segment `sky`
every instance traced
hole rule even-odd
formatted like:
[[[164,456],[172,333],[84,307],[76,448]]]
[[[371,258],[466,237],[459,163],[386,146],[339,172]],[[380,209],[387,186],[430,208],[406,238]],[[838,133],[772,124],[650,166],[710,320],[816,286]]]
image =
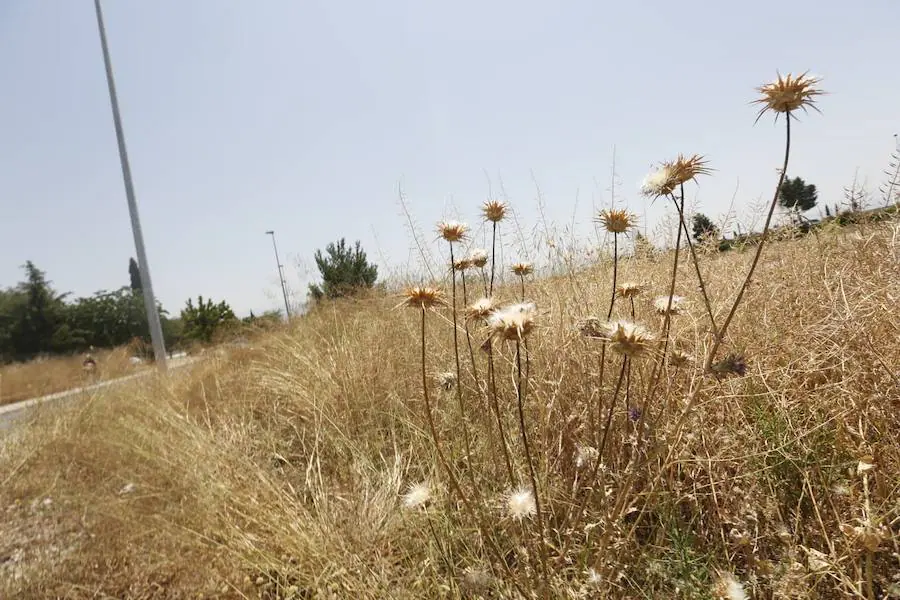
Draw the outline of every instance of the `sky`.
[[[275,230],[291,293],[298,303],[315,277],[314,251],[341,237],[359,241],[383,274],[413,277],[422,270],[408,222],[418,224],[420,242],[443,257],[433,226],[444,217],[479,224],[478,207],[490,196],[508,199],[524,231],[552,222],[590,240],[596,210],[614,203],[638,214],[648,232],[666,212],[662,203],[648,204],[639,194],[640,181],[653,165],[681,153],[706,155],[715,172],[688,191],[690,201],[716,221],[735,209],[740,217],[771,197],[783,151],[783,122],[764,116],[756,125],[755,88],[781,73],[808,71],[822,77],[821,113],[802,114],[794,129],[790,173],[817,185],[821,201],[833,205],[856,176],[876,194],[900,130],[900,80],[897,76],[897,29],[900,1],[872,0],[856,3],[814,0],[736,2],[635,0],[628,2],[506,0],[449,2],[310,0],[104,0],[104,14],[154,291],[166,309],[177,313],[190,296],[227,300],[239,315],[277,308],[282,304],[271,240],[264,231]],[[0,287],[16,284],[28,259],[46,272],[56,289],[82,296],[128,284],[128,259],[135,254],[93,4],[90,0],[2,0],[0,12]],[[529,256],[507,230],[505,257]]]

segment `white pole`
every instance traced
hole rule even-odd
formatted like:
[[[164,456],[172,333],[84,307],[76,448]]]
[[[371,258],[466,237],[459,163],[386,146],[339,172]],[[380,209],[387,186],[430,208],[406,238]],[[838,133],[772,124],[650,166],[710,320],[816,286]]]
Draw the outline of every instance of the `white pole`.
[[[126,194],[140,274],[143,296],[154,353],[155,361],[160,371],[165,372],[167,367],[165,346],[160,319],[152,286],[150,271],[144,244],[122,125],[104,24],[99,0],[95,0],[95,6],[114,122]]]

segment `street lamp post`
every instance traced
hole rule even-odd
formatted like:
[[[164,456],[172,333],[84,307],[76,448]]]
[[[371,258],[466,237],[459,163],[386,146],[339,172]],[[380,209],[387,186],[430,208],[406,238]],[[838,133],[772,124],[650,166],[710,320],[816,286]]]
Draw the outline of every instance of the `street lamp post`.
[[[100,3],[100,0],[94,1],[108,86],[127,200],[136,250],[144,301],[156,364],[161,372],[165,372],[167,367],[165,345],[160,318],[153,292],[149,265],[146,254],[124,136],[104,24]]]
[[[272,237],[273,247],[275,255],[277,268],[278,268],[279,277],[284,299],[286,315],[286,320],[289,320],[291,316],[286,286],[283,274],[283,265],[281,264],[279,259],[275,237],[275,233],[272,229],[264,232]]]

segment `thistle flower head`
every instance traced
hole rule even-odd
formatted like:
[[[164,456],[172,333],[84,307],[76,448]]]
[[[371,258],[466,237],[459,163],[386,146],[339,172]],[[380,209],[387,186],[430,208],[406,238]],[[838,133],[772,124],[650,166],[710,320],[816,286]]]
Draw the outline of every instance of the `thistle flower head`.
[[[531,263],[525,262],[521,262],[511,265],[511,271],[518,276],[523,277],[529,275],[533,272],[533,267]]]
[[[473,266],[471,259],[467,258],[461,258],[463,259],[456,260],[453,264],[453,269],[456,271],[465,271],[469,269]]]
[[[796,77],[789,73],[784,78],[778,72],[777,80],[757,87],[756,91],[762,95],[752,103],[763,105],[757,116],[757,121],[768,111],[776,112],[776,120],[779,113],[785,113],[789,117],[792,111],[801,108],[806,112],[808,107],[818,110],[815,104],[817,96],[823,95],[825,92],[818,88],[821,78],[810,76],[807,71]]]
[[[646,176],[640,190],[644,195],[655,198],[672,194],[678,186],[695,179],[699,175],[708,175],[713,170],[707,166],[708,161],[698,154],[687,156],[679,154],[675,160],[664,162],[657,169]]]
[[[466,315],[468,319],[485,321],[497,307],[496,301],[490,297],[485,297],[476,301],[466,308]]]
[[[428,286],[416,286],[407,289],[404,294],[404,300],[400,305],[412,308],[424,309],[435,308],[446,304],[443,294],[439,289]]]
[[[612,350],[631,358],[638,356],[649,350],[655,338],[647,329],[640,325],[626,321],[616,321],[604,324],[601,337],[609,342]]]
[[[636,223],[636,216],[624,210],[614,209],[602,209],[598,215],[596,220],[601,223],[606,230],[611,233],[624,233],[629,229],[634,227]]]
[[[488,252],[483,249],[473,249],[468,258],[475,267],[480,268],[485,266],[488,260]]]
[[[578,446],[575,455],[575,466],[579,469],[585,468],[593,464],[594,461],[598,459],[599,455],[599,452],[595,447],[587,445],[589,446]]]
[[[417,509],[425,506],[432,499],[432,493],[430,487],[425,483],[417,483],[409,486],[406,493],[403,496],[402,501],[405,508],[410,509]]]
[[[492,337],[504,340],[519,341],[525,338],[534,329],[536,308],[534,303],[517,303],[494,311],[487,317],[487,322]]]
[[[667,164],[663,164],[646,176],[643,181],[641,187],[642,194],[654,198],[671,194],[674,190],[676,185],[672,176],[671,169]]]
[[[482,212],[485,220],[492,222],[497,223],[503,220],[506,214],[507,206],[504,202],[497,200],[489,200],[484,203],[482,207]]]
[[[481,592],[491,587],[494,583],[494,579],[488,570],[482,568],[469,566],[464,569],[462,577],[462,586],[468,590],[474,592]]]
[[[617,296],[624,299],[633,298],[640,294],[646,288],[643,285],[632,282],[625,282],[617,287],[616,292]]]
[[[536,504],[534,496],[531,490],[525,488],[521,488],[507,495],[507,515],[516,520],[521,520],[536,514]]]
[[[669,302],[669,296],[660,296],[654,299],[654,308],[657,313],[664,316],[668,314],[670,316],[680,314],[685,298],[675,295],[671,297],[671,305]]]
[[[457,378],[455,373],[447,371],[437,374],[436,380],[440,388],[446,391],[451,391],[457,382]]]
[[[437,227],[438,231],[442,238],[450,243],[462,241],[465,237],[468,231],[468,227],[466,224],[456,221],[441,221]]]

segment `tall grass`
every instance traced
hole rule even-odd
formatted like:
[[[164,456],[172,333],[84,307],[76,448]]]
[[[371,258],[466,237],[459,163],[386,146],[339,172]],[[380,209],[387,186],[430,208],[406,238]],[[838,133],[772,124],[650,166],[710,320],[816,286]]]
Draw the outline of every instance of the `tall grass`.
[[[889,593],[900,539],[900,444],[894,434],[900,425],[900,311],[900,225],[889,222],[861,229],[848,229],[726,253],[690,252],[690,265],[674,250],[649,257],[613,255],[589,268],[526,281],[531,265],[520,265],[510,286],[492,285],[498,260],[482,276],[490,298],[470,303],[461,322],[451,280],[447,296],[432,282],[409,288],[401,299],[377,296],[325,305],[251,349],[213,357],[190,373],[98,396],[75,411],[41,415],[33,426],[16,431],[0,452],[0,525],[14,534],[0,538],[0,582],[0,597],[86,597],[384,598],[495,597],[521,598],[670,597],[877,598]],[[699,157],[677,158],[651,180],[683,198],[682,188],[705,169]],[[715,325],[724,299],[732,298],[728,327]],[[618,236],[622,225],[607,212],[601,223]],[[706,300],[696,297],[691,277],[702,278]],[[493,235],[509,224],[501,217],[490,221]],[[459,360],[460,346],[472,343],[469,361]],[[455,280],[454,254],[445,269]]]

